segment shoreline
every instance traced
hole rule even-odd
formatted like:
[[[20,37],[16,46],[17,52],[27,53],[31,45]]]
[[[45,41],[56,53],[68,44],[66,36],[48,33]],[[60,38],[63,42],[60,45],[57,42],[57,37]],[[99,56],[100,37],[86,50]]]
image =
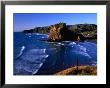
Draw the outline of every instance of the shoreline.
[[[56,73],[54,75],[58,76],[59,75],[97,75],[97,66],[78,66],[78,69],[77,66],[73,66],[75,67],[71,67]]]

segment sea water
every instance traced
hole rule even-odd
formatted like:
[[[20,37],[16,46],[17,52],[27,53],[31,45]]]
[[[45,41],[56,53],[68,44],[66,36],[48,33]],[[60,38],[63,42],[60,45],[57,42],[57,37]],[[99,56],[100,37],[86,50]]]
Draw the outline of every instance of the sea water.
[[[43,41],[48,39],[48,35],[47,34],[31,33],[26,34],[21,32],[14,32],[14,53],[13,51],[14,62],[13,69],[14,75],[51,75],[57,72],[73,66],[77,65],[77,61],[78,61],[78,65],[97,65],[97,44],[94,42],[86,42],[88,41],[82,42],[68,41],[56,42]]]

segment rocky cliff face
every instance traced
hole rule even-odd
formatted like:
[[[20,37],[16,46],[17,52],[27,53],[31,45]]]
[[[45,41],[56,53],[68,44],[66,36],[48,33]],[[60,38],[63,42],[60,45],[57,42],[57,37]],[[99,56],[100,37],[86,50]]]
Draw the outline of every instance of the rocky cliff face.
[[[93,24],[82,24],[70,25],[66,25],[66,23],[57,23],[59,24],[50,25],[52,26],[39,27],[33,28],[35,29],[25,30],[22,32],[27,33],[40,33],[49,34],[49,39],[47,40],[52,41],[66,41],[64,40],[71,41],[83,41],[87,39],[97,39],[97,25]]]
[[[64,40],[73,41],[78,41],[82,40],[83,41],[84,40],[83,37],[84,39],[83,35],[77,33],[70,30],[69,31],[66,25],[66,23],[59,23],[54,25],[53,24],[50,28],[49,39],[51,41],[66,41]]]
[[[62,40],[63,35],[62,37],[61,32],[62,29],[63,31],[65,24],[60,23],[58,24],[57,24],[50,26],[49,39],[51,41],[57,41]]]

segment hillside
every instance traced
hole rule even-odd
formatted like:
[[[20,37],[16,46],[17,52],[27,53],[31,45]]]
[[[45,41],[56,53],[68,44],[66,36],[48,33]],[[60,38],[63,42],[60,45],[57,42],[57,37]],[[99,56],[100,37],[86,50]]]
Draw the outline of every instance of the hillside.
[[[42,27],[36,27],[32,29],[28,30],[25,30],[22,32],[27,33],[39,33],[48,34],[49,36],[49,41],[60,41],[64,40],[63,41],[67,40],[74,41],[81,41],[88,40],[97,39],[97,25],[95,24],[82,24],[70,25],[66,25],[66,23],[58,23],[53,25]]]
[[[76,65],[75,67],[72,67],[59,72],[54,74],[55,75],[96,75],[97,73],[97,67],[95,66],[78,66],[78,71]]]

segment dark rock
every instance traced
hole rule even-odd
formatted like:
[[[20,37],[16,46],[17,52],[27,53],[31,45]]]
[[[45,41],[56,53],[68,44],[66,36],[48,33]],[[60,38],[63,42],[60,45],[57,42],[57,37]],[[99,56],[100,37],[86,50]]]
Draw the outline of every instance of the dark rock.
[[[68,30],[68,29],[65,23],[61,23],[53,25],[52,24],[49,35],[49,40],[52,41],[66,41],[64,40],[69,41],[84,41],[84,39],[83,35],[77,33],[72,31],[73,30]]]
[[[49,25],[51,26],[39,27],[35,27],[34,29],[26,30],[22,31],[25,33],[38,33],[49,34],[49,38],[48,41],[66,41],[64,40],[73,41],[82,41],[86,40],[90,39],[89,40],[93,39],[97,39],[97,25],[93,24],[82,24],[70,25],[66,25],[66,23],[57,23],[59,24]]]

